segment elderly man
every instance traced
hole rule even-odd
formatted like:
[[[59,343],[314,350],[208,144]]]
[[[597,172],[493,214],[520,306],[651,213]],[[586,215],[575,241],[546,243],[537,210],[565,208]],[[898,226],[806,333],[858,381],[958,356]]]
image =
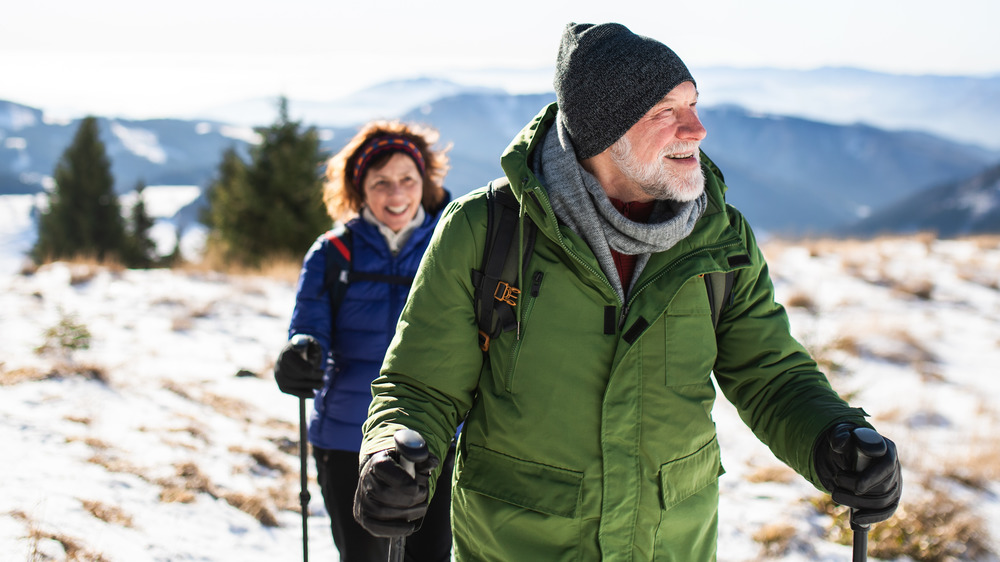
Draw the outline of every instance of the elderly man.
[[[698,149],[707,132],[698,118],[696,83],[680,58],[666,46],[617,24],[568,24],[561,40],[554,83],[558,99],[523,129],[500,160],[520,207],[517,241],[530,221],[538,234],[520,277],[524,284],[515,311],[517,326],[493,339],[485,352],[478,347],[472,272],[480,266],[487,229],[486,190],[477,190],[447,208],[423,261],[374,388],[361,454],[362,475],[355,501],[355,517],[374,534],[404,535],[418,525],[438,458],[444,457],[457,425],[465,419],[455,466],[452,518],[456,560],[714,560],[717,540],[718,478],[724,472],[711,411],[716,394],[711,375],[751,429],[783,461],[843,505],[856,506],[859,522],[872,523],[892,516],[899,501],[902,480],[894,444],[871,431],[883,448],[863,471],[855,467],[856,428],[871,428],[863,411],[849,406],[834,392],[810,355],[790,334],[786,313],[775,301],[765,260],[744,217],[725,203],[722,172]],[[394,431],[406,427],[424,435],[432,457],[411,478],[399,468],[391,446]],[[730,297],[716,316],[704,277],[732,272]]]

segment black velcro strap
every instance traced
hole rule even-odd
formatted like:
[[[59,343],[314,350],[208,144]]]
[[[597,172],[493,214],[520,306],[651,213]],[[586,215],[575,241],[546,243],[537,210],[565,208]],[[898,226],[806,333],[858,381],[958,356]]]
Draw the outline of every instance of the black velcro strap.
[[[613,306],[604,306],[604,335],[612,335],[616,334],[617,307]]]
[[[728,263],[730,267],[737,267],[749,265],[752,263],[750,257],[747,255],[736,255],[728,258]]]
[[[636,321],[627,331],[622,338],[629,344],[632,345],[649,325],[648,321],[641,317],[639,317]]]

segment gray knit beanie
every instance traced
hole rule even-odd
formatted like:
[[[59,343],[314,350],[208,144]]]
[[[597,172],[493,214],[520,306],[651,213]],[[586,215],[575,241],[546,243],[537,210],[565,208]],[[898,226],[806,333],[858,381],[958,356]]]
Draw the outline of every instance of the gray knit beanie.
[[[566,27],[560,43],[554,82],[559,111],[579,159],[586,159],[601,153],[615,142],[647,112],[675,87],[685,81],[695,82],[686,66],[672,50],[659,41],[635,34],[622,24],[610,23],[597,25],[570,23]]]

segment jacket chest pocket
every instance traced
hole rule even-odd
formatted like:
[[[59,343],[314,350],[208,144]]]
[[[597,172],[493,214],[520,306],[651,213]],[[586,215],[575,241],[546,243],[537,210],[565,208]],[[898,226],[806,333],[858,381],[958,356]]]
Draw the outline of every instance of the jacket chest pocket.
[[[663,326],[663,334],[665,385],[670,386],[679,386],[697,384],[705,384],[713,368],[717,353],[716,338],[705,284],[701,278],[695,277],[687,282],[678,293],[662,318]]]
[[[605,380],[607,367],[613,358],[616,342],[616,336],[604,334],[604,297],[576,275],[567,274],[564,266],[541,257],[537,253],[519,298],[520,334],[514,330],[505,332],[490,345],[489,366],[495,394],[541,393],[548,397],[554,392],[565,392],[566,373],[571,373],[586,378],[593,372],[600,371],[598,379]]]

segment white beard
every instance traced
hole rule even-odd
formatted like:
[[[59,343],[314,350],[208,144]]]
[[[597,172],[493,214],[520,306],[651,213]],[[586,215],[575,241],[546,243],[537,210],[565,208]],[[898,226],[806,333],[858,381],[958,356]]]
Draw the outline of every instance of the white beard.
[[[627,137],[623,136],[613,144],[609,153],[612,160],[627,178],[637,184],[644,193],[658,200],[670,200],[685,202],[697,199],[703,192],[705,183],[703,171],[699,166],[689,172],[679,172],[669,167],[666,161],[666,154],[694,151],[695,157],[700,160],[700,154],[698,150],[698,143],[676,143],[665,148],[654,163],[642,163],[636,158]]]

